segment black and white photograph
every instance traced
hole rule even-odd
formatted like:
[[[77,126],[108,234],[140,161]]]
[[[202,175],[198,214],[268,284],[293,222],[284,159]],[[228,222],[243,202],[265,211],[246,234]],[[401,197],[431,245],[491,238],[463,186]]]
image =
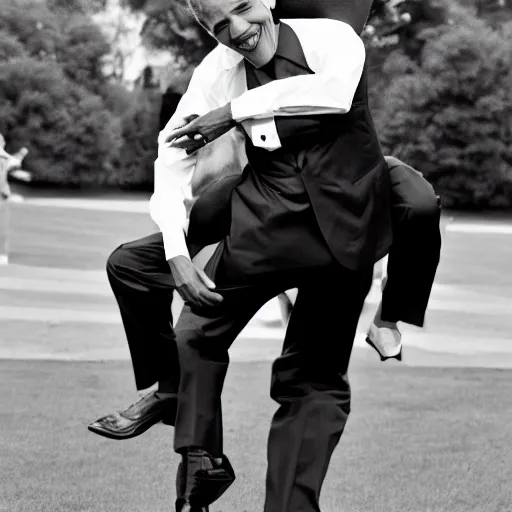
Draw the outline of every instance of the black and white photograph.
[[[512,0],[0,0],[0,512],[512,512]]]

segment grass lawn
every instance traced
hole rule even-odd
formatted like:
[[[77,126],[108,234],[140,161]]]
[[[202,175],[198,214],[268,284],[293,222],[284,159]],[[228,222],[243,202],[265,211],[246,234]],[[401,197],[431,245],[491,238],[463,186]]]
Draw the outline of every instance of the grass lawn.
[[[20,203],[22,204],[11,204],[10,261],[15,264],[76,269],[104,269],[107,257],[118,245],[158,231],[148,214],[71,209],[58,207],[43,207]]]
[[[55,207],[43,207],[21,203],[11,205],[11,248],[10,261],[15,264],[64,268],[102,270],[105,266],[106,259],[115,247],[124,242],[130,241],[157,231],[148,214],[86,210]],[[443,241],[443,252],[437,275],[437,282],[444,284],[456,284],[498,288],[500,292],[509,292],[512,288],[512,273],[509,268],[512,257],[512,244],[509,236],[487,234],[474,235],[463,233],[447,233]],[[508,296],[512,298],[512,291]]]
[[[512,371],[494,369],[410,367],[393,363],[382,365],[366,351],[356,349],[351,373],[354,393],[352,416],[333,459],[322,497],[322,512],[512,512]],[[85,424],[114,408],[127,405],[134,399],[131,365],[127,362],[65,362],[0,360],[1,405],[0,412],[0,512],[170,512],[174,505],[174,473],[178,459],[172,449],[172,430],[159,425],[138,439],[118,443],[89,434]],[[12,204],[11,261],[16,265],[102,271],[108,254],[121,243],[149,234],[156,229],[147,215]],[[270,364],[233,362],[224,391],[226,447],[239,479],[222,501],[212,507],[212,512],[254,512],[263,510],[266,437],[275,406],[268,397]],[[471,307],[485,296],[504,305],[512,300],[512,246],[509,236],[446,233],[437,280],[452,300],[466,298]],[[86,352],[91,338],[110,348],[124,342],[120,324],[13,320],[1,321],[3,341],[31,348],[65,349],[68,343],[76,344]],[[429,333],[440,338],[444,335],[473,336],[485,343],[489,339],[510,337],[512,316],[502,310],[475,312],[473,307],[468,310],[439,309],[430,313]],[[113,297],[100,293],[82,294],[84,285],[75,277],[78,289],[57,293],[50,289],[0,288],[0,306],[19,308],[60,308],[93,312],[114,311]],[[9,276],[7,266],[1,276],[22,282],[24,275]]]
[[[442,255],[436,278],[437,285],[449,288],[449,296],[436,296],[453,302],[462,301],[461,307],[442,310],[430,308],[427,317],[428,331],[440,336],[447,334],[476,337],[484,343],[490,338],[508,339],[512,330],[512,315],[508,314],[507,305],[512,312],[512,244],[510,235],[488,234],[472,234],[447,231],[444,236]],[[144,236],[156,230],[148,214],[101,211],[21,204],[11,204],[11,248],[10,261],[16,265],[99,271],[105,277],[104,270],[107,257],[118,244]],[[82,285],[67,293],[54,293],[51,288],[34,290],[27,285],[27,289],[0,289],[0,306],[88,310],[118,315],[114,300],[107,289],[107,295],[84,294]],[[484,308],[486,299],[498,303],[501,307],[499,312]],[[7,325],[6,337],[18,336],[18,328]],[[33,335],[34,331],[28,329],[24,339]],[[59,324],[54,331],[62,330],[65,324]],[[8,276],[8,268],[2,270],[2,276]],[[465,309],[468,303],[473,307]],[[17,277],[24,277],[18,272]]]
[[[344,435],[335,453],[323,492],[322,511],[327,512],[509,512],[512,507],[512,372],[498,370],[413,368],[369,362],[356,351],[352,367],[353,411]],[[0,360],[2,394],[0,450],[1,478],[0,508],[2,512],[164,512],[173,511],[174,489],[173,481],[177,458],[172,449],[172,430],[159,425],[138,439],[122,442],[110,441],[91,434],[85,428],[87,422],[117,406],[128,404],[133,397],[129,391],[133,387],[130,363],[91,363]],[[275,407],[268,397],[270,365],[261,363],[233,363],[224,391],[226,451],[230,456],[239,476],[236,484],[211,511],[227,512],[262,511],[266,438],[270,419]]]

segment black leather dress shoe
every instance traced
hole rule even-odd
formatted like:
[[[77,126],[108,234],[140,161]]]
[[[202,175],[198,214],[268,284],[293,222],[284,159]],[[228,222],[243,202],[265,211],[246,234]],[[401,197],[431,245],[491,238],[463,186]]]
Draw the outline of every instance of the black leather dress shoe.
[[[209,508],[207,505],[202,507],[192,507],[188,504],[184,498],[186,489],[186,480],[182,462],[180,462],[177,469],[176,484],[176,494],[177,498],[176,503],[176,510],[180,512],[209,512]]]
[[[103,417],[88,425],[89,430],[94,433],[111,439],[120,440],[129,439],[137,436],[143,433],[158,422],[162,421],[169,425],[174,425],[175,421],[177,405],[177,396],[173,395],[163,398],[159,398],[154,391],[144,396],[125,410],[121,412],[116,412]]]
[[[235,479],[234,471],[226,456],[222,456],[222,463],[218,463],[204,450],[195,449],[189,451],[183,456],[183,460],[178,467],[176,486],[177,491],[176,512],[208,512],[208,506],[222,496],[227,489],[231,486]]]

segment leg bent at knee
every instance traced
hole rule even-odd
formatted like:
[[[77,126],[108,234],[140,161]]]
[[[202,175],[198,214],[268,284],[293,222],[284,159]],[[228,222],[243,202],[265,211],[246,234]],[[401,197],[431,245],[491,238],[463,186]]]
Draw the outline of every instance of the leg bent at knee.
[[[431,219],[438,220],[440,209],[439,199],[432,189],[432,194],[425,194],[417,197],[410,201],[409,208],[409,214],[411,218]]]
[[[122,265],[126,258],[126,252],[124,248],[124,244],[121,244],[111,253],[107,259],[106,268],[107,273],[109,277],[111,276],[115,277],[117,273],[117,269]]]

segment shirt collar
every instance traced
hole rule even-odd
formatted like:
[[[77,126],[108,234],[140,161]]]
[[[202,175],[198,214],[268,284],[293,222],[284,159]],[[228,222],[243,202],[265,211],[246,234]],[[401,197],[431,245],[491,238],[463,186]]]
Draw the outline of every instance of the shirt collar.
[[[238,53],[230,48],[226,46],[218,44],[220,45],[222,50],[221,65],[224,70],[228,70],[233,68],[237,66],[240,62],[244,60],[243,56]]]
[[[309,67],[306,60],[301,44],[294,30],[286,23],[281,22],[277,49],[276,50],[276,55],[289,61],[296,65],[309,71]]]
[[[279,57],[284,58],[307,70],[309,70],[299,39],[293,30],[288,24],[281,21],[280,24],[280,31],[276,53]],[[244,57],[235,51],[228,47],[223,45],[219,45],[223,52],[221,61],[221,65],[224,70],[228,70],[233,68],[243,61]]]

